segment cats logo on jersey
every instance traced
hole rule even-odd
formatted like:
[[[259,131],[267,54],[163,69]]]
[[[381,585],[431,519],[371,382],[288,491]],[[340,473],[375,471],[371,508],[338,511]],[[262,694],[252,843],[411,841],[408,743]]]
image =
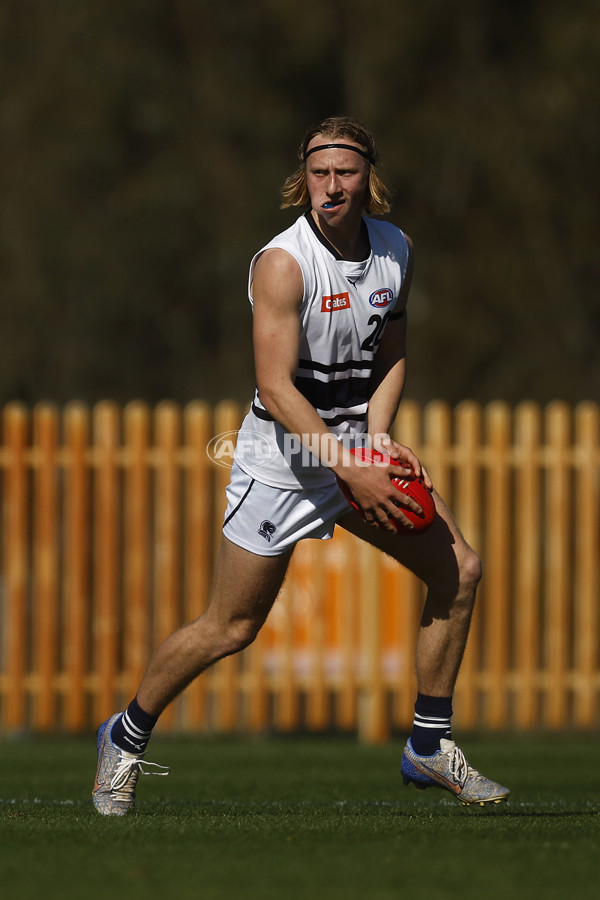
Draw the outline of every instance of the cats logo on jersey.
[[[333,312],[338,310],[350,308],[350,299],[348,291],[341,293],[322,297],[322,301],[321,312]]]

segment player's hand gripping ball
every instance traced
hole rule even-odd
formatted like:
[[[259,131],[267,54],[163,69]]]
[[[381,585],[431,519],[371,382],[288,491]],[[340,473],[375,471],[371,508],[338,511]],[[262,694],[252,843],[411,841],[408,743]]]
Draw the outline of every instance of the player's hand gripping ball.
[[[412,530],[399,518],[389,517],[397,532],[409,535],[423,534],[432,524],[435,516],[435,505],[431,491],[426,487],[422,478],[398,476],[391,479],[392,483],[397,490],[416,501],[423,511],[422,515],[402,506],[402,513],[413,525]],[[394,461],[388,455],[363,447],[351,448],[351,452],[364,462],[379,463],[393,463]],[[354,498],[349,487],[342,479],[338,479],[341,490],[355,510],[364,518],[364,512]],[[402,464],[402,468],[411,468],[407,464]]]

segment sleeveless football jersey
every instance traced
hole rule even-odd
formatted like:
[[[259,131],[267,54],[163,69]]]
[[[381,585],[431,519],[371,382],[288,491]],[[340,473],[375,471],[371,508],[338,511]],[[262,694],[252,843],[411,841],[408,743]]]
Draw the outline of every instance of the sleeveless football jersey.
[[[364,217],[363,221],[368,233],[370,253],[366,261],[352,262],[337,258],[334,250],[322,236],[309,212],[266,245],[251,261],[249,279],[249,299],[252,304],[251,286],[254,267],[259,256],[267,249],[280,248],[290,253],[299,264],[304,282],[304,293],[299,313],[301,328],[298,367],[294,385],[315,408],[331,432],[351,445],[352,438],[366,432],[372,368],[376,350],[389,318],[400,318],[404,313],[397,303],[406,273],[409,255],[408,243],[402,231],[390,223]],[[301,488],[331,483],[335,476],[278,423],[264,409],[257,390],[252,405],[239,433],[235,458],[241,468],[259,481],[276,487]]]

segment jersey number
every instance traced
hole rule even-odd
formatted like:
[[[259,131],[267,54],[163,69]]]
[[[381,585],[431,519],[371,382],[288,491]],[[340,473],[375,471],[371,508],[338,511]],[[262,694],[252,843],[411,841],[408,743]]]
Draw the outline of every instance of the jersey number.
[[[377,346],[381,339],[389,316],[389,311],[382,316],[374,314],[369,318],[368,323],[369,326],[374,325],[373,329],[370,334],[366,337],[361,346],[361,349],[371,352],[375,352]]]

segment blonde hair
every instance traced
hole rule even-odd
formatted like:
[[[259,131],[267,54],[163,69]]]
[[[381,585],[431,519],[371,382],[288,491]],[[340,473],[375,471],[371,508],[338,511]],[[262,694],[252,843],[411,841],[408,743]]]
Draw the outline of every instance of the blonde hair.
[[[377,173],[376,166],[379,160],[379,156],[373,136],[369,130],[355,119],[343,115],[327,118],[316,124],[306,133],[300,145],[298,153],[301,163],[297,170],[285,180],[281,192],[282,199],[281,208],[311,205],[306,178],[306,152],[309,144],[318,134],[334,141],[341,139],[351,140],[364,148],[369,167],[368,195],[365,210],[370,215],[384,215],[390,212],[391,204],[391,193]]]

